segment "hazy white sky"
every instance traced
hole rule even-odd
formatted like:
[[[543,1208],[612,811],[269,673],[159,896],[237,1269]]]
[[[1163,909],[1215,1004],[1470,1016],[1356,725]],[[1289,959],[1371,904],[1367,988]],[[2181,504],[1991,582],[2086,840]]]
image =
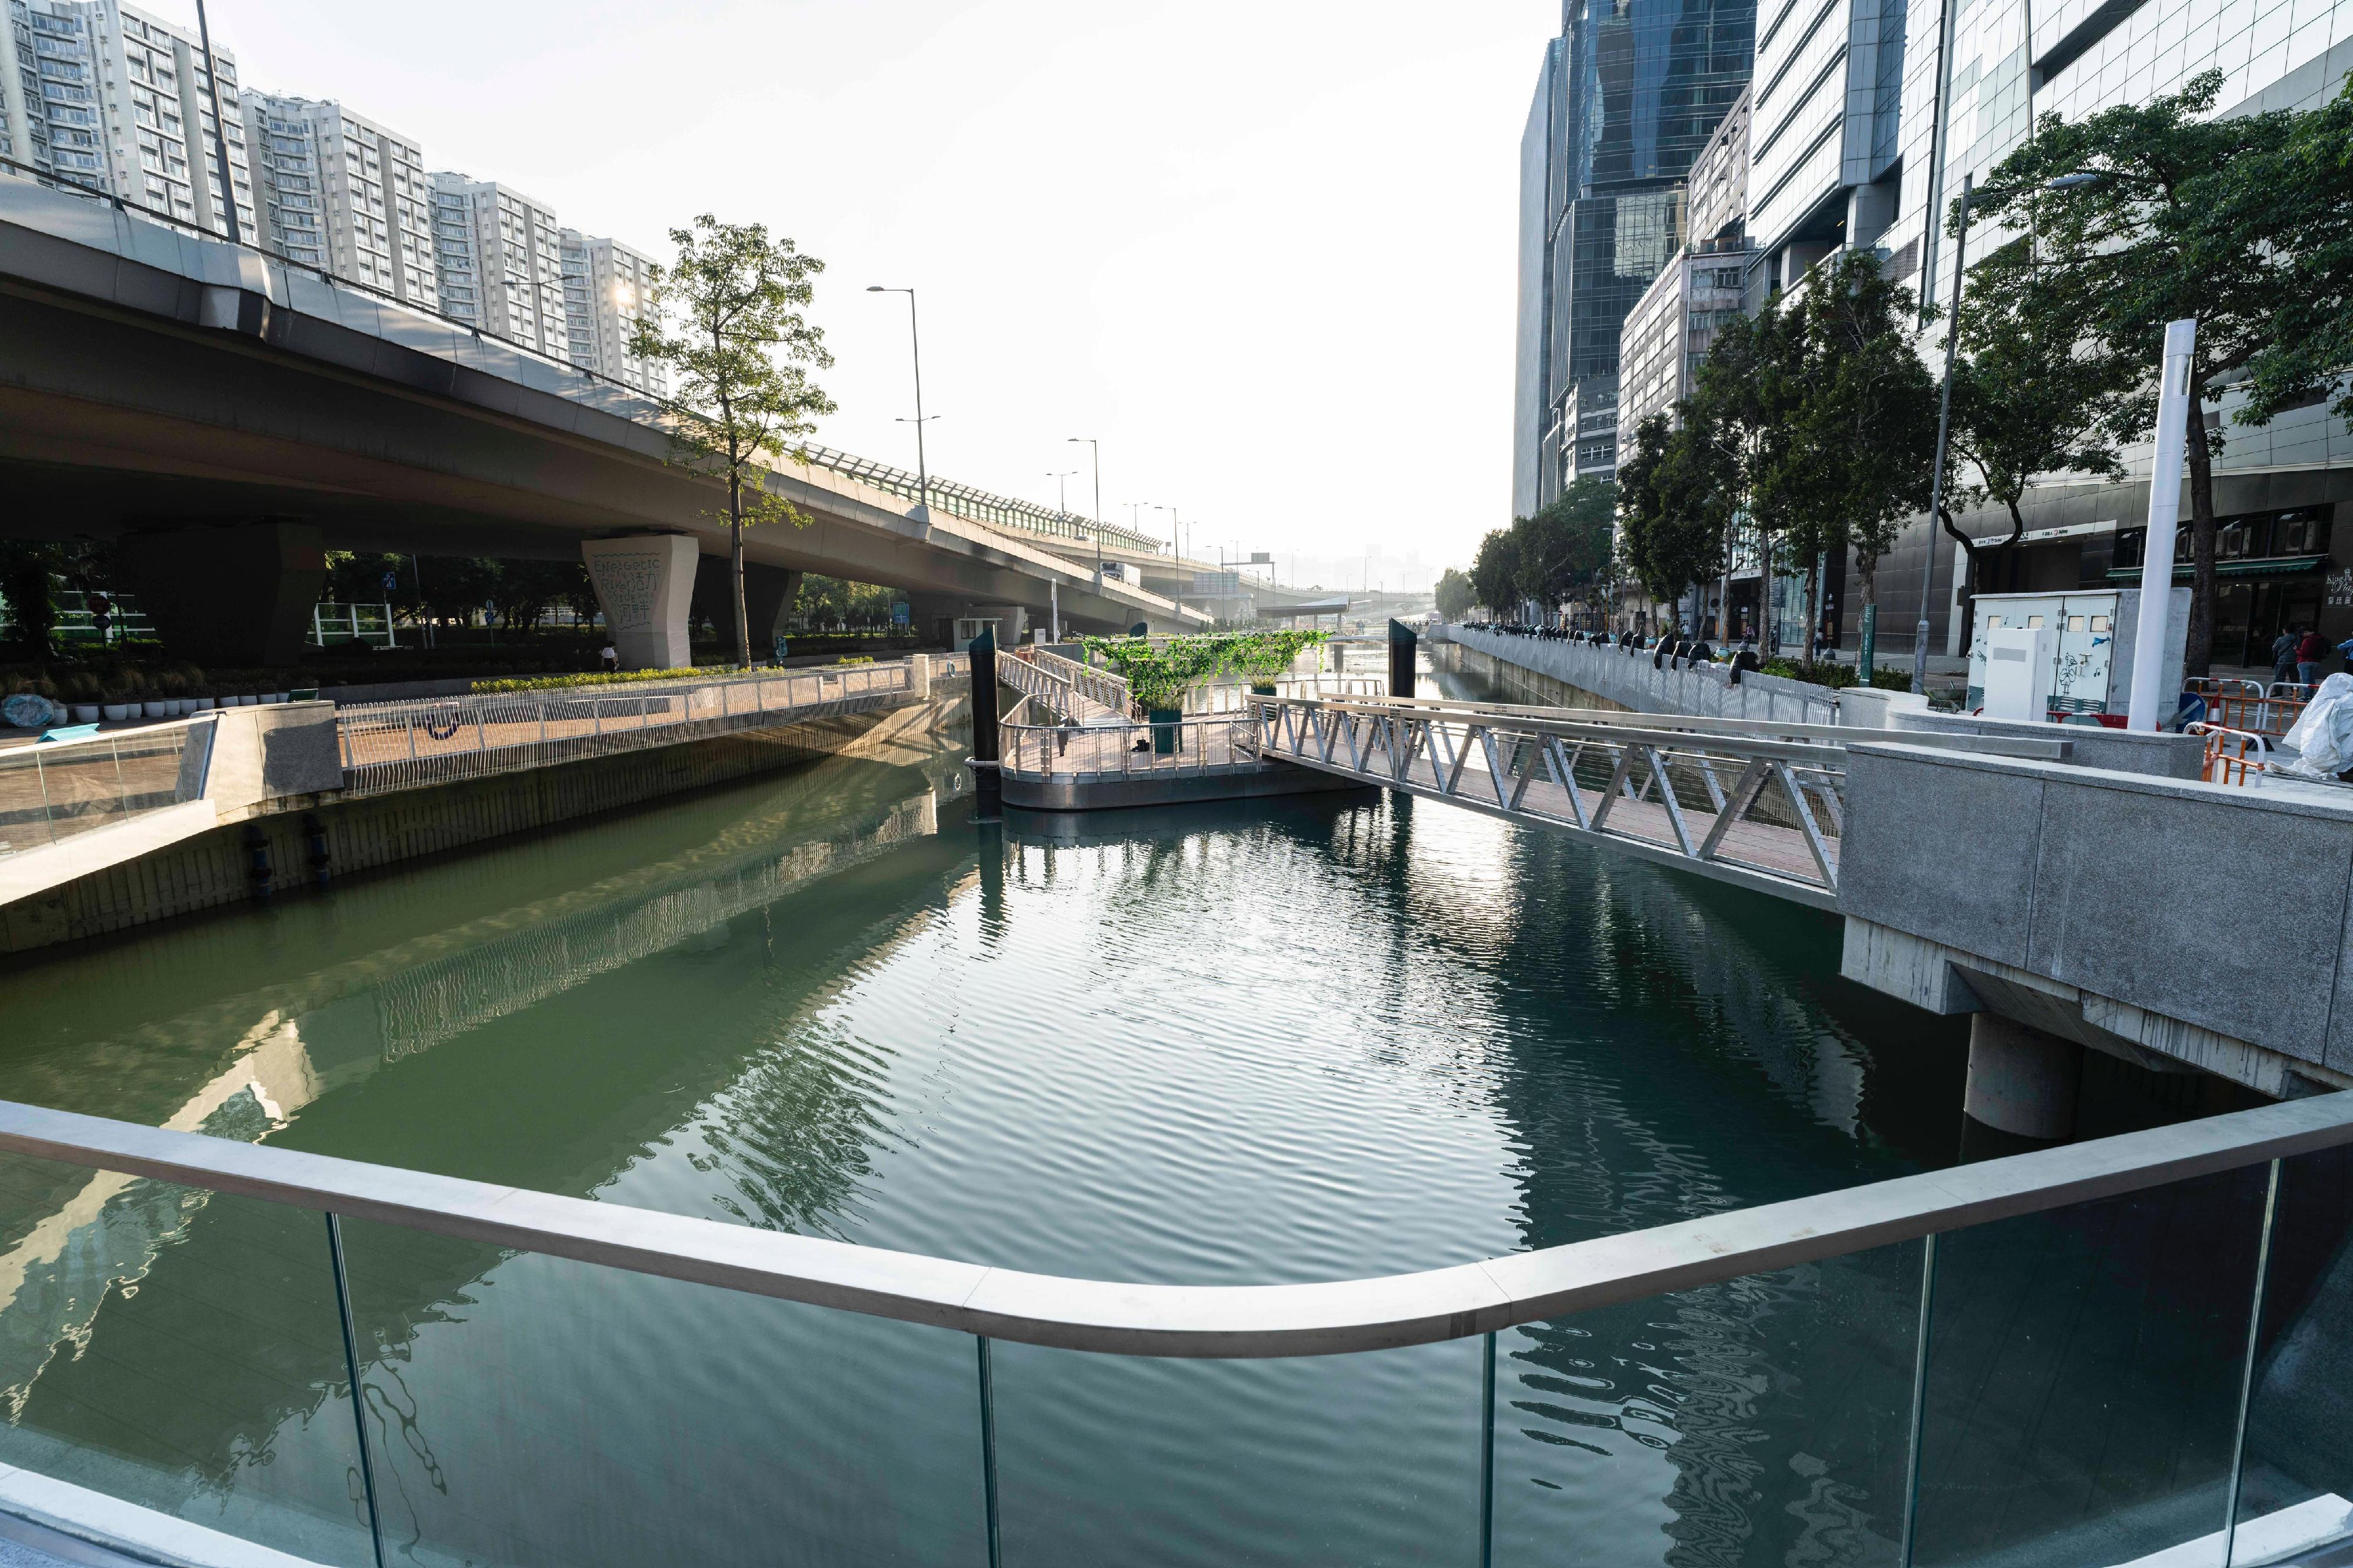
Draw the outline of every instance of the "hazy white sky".
[[[933,472],[1051,504],[1054,470],[1072,468],[1071,510],[1092,506],[1086,451],[1064,437],[1101,437],[1104,517],[1127,521],[1134,500],[1178,508],[1198,551],[1266,549],[1327,581],[1339,559],[1464,563],[1482,531],[1507,521],[1517,144],[1545,40],[1557,29],[1558,0],[675,0],[661,5],[589,0],[208,0],[212,26],[253,87],[339,100],[421,142],[429,165],[504,181],[551,204],[565,224],[667,256],[666,231],[701,212],[767,224],[828,262],[815,310],[839,363],[821,379],[841,409],[818,432],[821,443],[913,467],[905,300],[862,291],[869,282],[920,289]],[[194,22],[194,0],[142,0],[173,19]],[[1142,525],[1166,533],[1169,513],[1145,510]]]

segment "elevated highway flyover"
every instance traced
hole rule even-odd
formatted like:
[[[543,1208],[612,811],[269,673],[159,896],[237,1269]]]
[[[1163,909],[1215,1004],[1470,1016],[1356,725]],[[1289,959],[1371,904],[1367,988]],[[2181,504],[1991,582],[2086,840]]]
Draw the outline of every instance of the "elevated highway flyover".
[[[0,536],[116,541],[118,571],[174,647],[208,662],[290,663],[329,550],[587,560],[630,664],[681,654],[689,605],[702,597],[731,634],[718,482],[671,463],[674,409],[651,397],[346,280],[174,226],[167,216],[0,172]],[[747,532],[747,612],[761,646],[803,571],[905,588],[921,630],[974,614],[997,618],[1008,636],[1052,612],[1085,630],[1203,628],[1208,616],[1056,553],[1045,510],[944,482],[923,509],[889,469],[821,449],[774,461],[764,482],[809,520]]]

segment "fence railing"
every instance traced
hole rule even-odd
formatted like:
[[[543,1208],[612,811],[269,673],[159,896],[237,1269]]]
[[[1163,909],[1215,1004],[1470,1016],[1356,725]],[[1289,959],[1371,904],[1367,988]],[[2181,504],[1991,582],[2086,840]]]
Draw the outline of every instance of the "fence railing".
[[[1255,751],[1256,719],[1246,712],[1192,717],[1168,723],[1134,722],[1121,724],[1043,724],[1021,721],[1018,716],[1036,700],[1025,697],[1023,707],[999,723],[1001,770],[1009,776],[1042,779],[1056,776],[1085,780],[1152,774],[1254,772],[1267,766]]]
[[[99,735],[77,742],[40,742],[0,751],[0,858],[21,853],[203,797],[214,717],[207,716]]]
[[[1061,678],[1072,691],[1123,717],[1130,713],[1134,705],[1130,684],[1123,678],[1045,648],[1029,650],[1039,669]]]
[[[339,710],[337,716],[347,793],[364,794],[481,775],[687,740],[731,730],[863,706],[911,693],[916,689],[912,661],[839,668],[737,673],[704,679],[576,687],[357,704]]]
[[[1499,1468],[1498,1336],[1512,1331],[1579,1338],[1578,1314],[1636,1310],[1672,1341],[1657,1352],[1719,1383],[1739,1435],[1744,1515],[1828,1521],[1863,1562],[2126,1562],[2179,1548],[2181,1563],[2271,1562],[2353,1532],[2342,1421],[2353,1285],[2343,1268],[2353,1096],[2331,1094],[1412,1274],[1280,1285],[1202,1287],[1059,1278],[355,1162],[2,1101],[0,1129],[13,1220],[92,1225],[102,1208],[153,1226],[209,1203],[227,1208],[256,1264],[250,1279],[183,1279],[159,1262],[133,1277],[158,1297],[194,1285],[212,1319],[232,1283],[274,1311],[275,1337],[240,1346],[269,1356],[318,1351],[336,1373],[300,1384],[308,1429],[340,1440],[334,1463],[280,1465],[270,1492],[226,1510],[209,1489],[142,1485],[87,1420],[40,1435],[51,1448],[11,1448],[11,1463],[52,1466],[141,1505],[195,1512],[267,1543],[356,1532],[334,1561],[425,1548],[435,1560],[529,1560],[552,1519],[533,1481],[587,1465],[578,1380],[533,1375],[472,1313],[432,1320],[474,1370],[457,1391],[401,1377],[412,1349],[382,1341],[353,1297],[398,1234],[570,1261],[554,1287],[602,1300],[640,1275],[840,1313],[792,1331],[851,1347],[849,1314],[968,1335],[962,1357],[923,1356],[930,1381],[894,1395],[972,1413],[970,1447],[879,1447],[847,1460],[892,1471],[893,1508],[968,1499],[975,1562],[1022,1561],[1004,1525],[999,1459],[1038,1451],[1007,1383],[1041,1363],[992,1357],[1000,1342],[1108,1356],[1228,1360],[1388,1353],[1449,1341],[1477,1344],[1460,1370],[1461,1464],[1419,1479],[1409,1504],[1452,1521],[1461,1563],[1495,1561]],[[744,1346],[691,1335],[659,1352],[673,1378],[623,1382],[678,1440],[719,1414],[773,1415],[777,1391],[740,1376]],[[420,1515],[386,1479],[418,1463],[417,1441],[495,1415],[501,1470],[463,1511]],[[682,1563],[733,1517],[696,1467],[629,1456],[628,1495]],[[176,1339],[117,1350],[103,1388],[151,1426],[219,1415]],[[1755,1319],[1836,1345],[1848,1362],[1834,1387],[1767,1402],[1740,1352]],[[758,1421],[760,1474],[810,1496],[764,1496],[764,1511],[815,1504],[844,1484],[836,1461],[797,1465],[789,1425]],[[548,1353],[586,1369],[612,1360],[609,1321],[551,1313],[544,1332],[592,1336]],[[1338,1363],[1335,1375],[1430,1378],[1427,1362]],[[1222,1477],[1234,1458],[1212,1450],[1194,1462]],[[453,1290],[489,1265],[439,1273]],[[1236,1408],[1237,1429],[1266,1412]]]

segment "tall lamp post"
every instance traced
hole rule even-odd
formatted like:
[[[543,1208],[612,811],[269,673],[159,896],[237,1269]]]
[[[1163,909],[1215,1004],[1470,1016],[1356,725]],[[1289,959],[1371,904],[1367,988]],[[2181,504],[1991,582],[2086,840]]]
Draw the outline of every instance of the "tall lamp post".
[[[1957,224],[1952,301],[1947,327],[1947,346],[1940,394],[1939,414],[1920,608],[1916,624],[1912,689],[1925,695],[1930,612],[1948,444],[1950,401],[1957,353],[1960,309],[1966,272],[1966,252],[1974,192],[1974,174],[1966,174],[1957,204]],[[2100,177],[2095,174],[2080,172],[2046,181],[2040,189],[2053,192],[2092,184]]]
[[[909,300],[911,336],[916,414],[913,420],[901,419],[896,422],[917,424],[919,496],[918,508],[909,516],[927,526],[930,521],[928,504],[928,481],[924,441],[925,416],[923,412],[920,364],[920,342],[915,289],[910,288],[900,289],[869,285],[868,292],[898,292],[905,294]]]
[[[1103,584],[1102,531],[1103,525],[1102,513],[1099,440],[1092,438],[1067,437],[1067,444],[1088,444],[1091,448],[1093,491],[1093,516],[1095,526],[1096,562],[1095,583],[1096,592],[1101,593]]]
[[[226,209],[225,234],[231,245],[242,241],[227,148],[227,125],[216,62],[212,49],[204,0],[196,0],[199,36],[215,116],[215,135],[217,173],[222,187],[222,199]]]

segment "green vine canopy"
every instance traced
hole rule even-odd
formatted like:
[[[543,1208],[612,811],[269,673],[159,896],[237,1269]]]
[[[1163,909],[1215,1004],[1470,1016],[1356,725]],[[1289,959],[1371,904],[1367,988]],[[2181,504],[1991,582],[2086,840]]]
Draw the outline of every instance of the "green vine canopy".
[[[1175,637],[1156,643],[1145,638],[1084,637],[1083,646],[1127,682],[1134,701],[1144,709],[1165,710],[1180,707],[1184,693],[1193,686],[1231,673],[1262,684],[1285,673],[1303,650],[1328,639],[1324,630],[1286,629],[1230,634]]]

